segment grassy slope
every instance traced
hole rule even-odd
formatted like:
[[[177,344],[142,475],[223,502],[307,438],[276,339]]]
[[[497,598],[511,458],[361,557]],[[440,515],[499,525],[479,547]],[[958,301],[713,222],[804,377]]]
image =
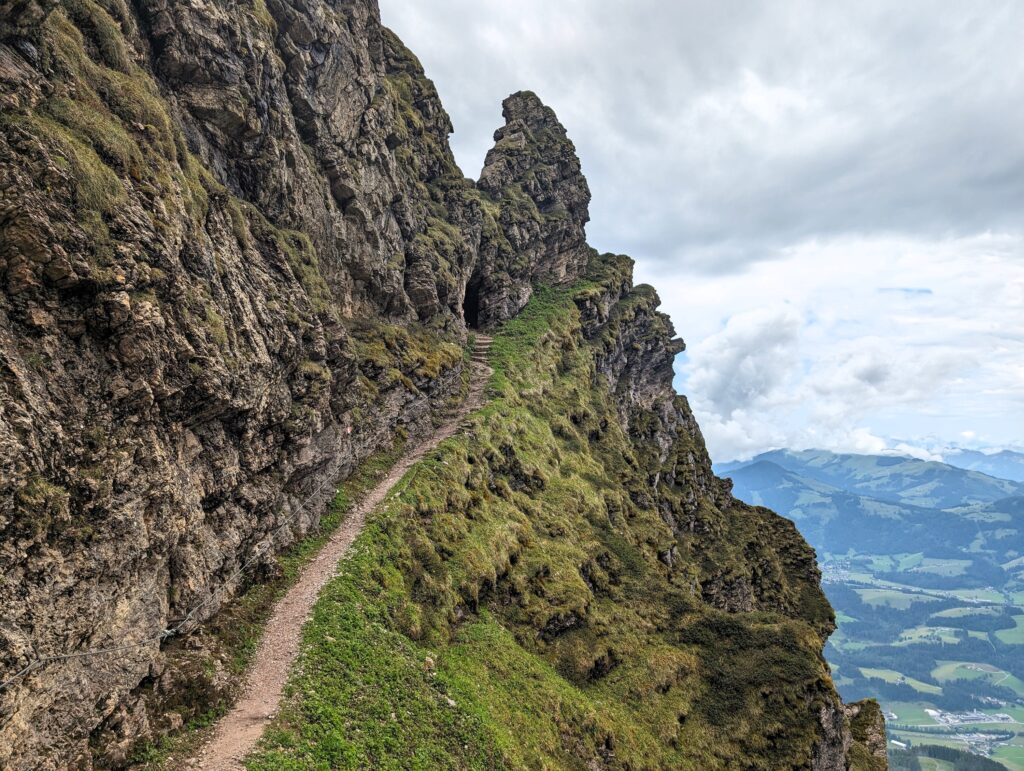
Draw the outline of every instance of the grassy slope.
[[[656,559],[656,549],[673,537],[656,511],[638,494],[648,480],[637,453],[620,428],[610,393],[593,385],[593,351],[582,340],[572,292],[544,291],[495,338],[492,398],[465,433],[448,441],[416,467],[369,523],[339,575],[326,589],[305,632],[301,666],[290,684],[290,698],[249,768],[376,767],[584,767],[595,762],[634,767],[797,767],[809,765],[817,700],[828,685],[818,654],[821,639],[811,625],[770,613],[727,614],[711,609],[692,594],[693,580],[702,576],[708,556],[694,548],[691,562],[669,571]],[[742,516],[717,514],[723,539],[742,544],[744,531],[762,529],[765,513],[746,509]],[[624,304],[647,302],[647,290],[638,290]],[[804,610],[815,622],[827,608]]]
[[[664,470],[651,465],[650,450],[631,444],[620,428],[613,395],[594,385],[593,352],[582,340],[572,293],[543,292],[495,341],[493,399],[468,433],[452,440],[412,471],[404,488],[370,523],[340,577],[327,588],[306,631],[303,667],[292,682],[292,697],[253,768],[368,765],[412,767],[583,766],[598,761],[635,767],[800,766],[809,764],[818,701],[831,687],[817,651],[829,610],[817,591],[786,579],[788,559],[803,559],[804,544],[769,514],[741,507],[724,513],[703,502],[695,519],[700,536],[677,540],[664,523],[650,493],[650,478]],[[151,80],[130,58],[110,9],[89,0],[77,0],[48,21],[44,51],[73,89],[71,96],[47,100],[36,114],[3,116],[3,127],[30,136],[71,170],[77,229],[89,243],[96,276],[106,281],[112,246],[106,220],[120,207],[129,186],[171,205],[184,216],[154,223],[161,228],[205,221],[212,193],[224,196],[225,190],[189,155]],[[326,293],[306,240],[268,225],[255,211],[229,197],[239,242],[275,242],[290,264],[316,311],[331,315]],[[696,586],[711,573],[750,578],[748,552],[758,559],[759,576],[802,621],[769,612],[728,615],[701,603]],[[654,294],[639,288],[619,306],[623,323],[654,306]],[[263,603],[229,645],[244,662]],[[213,343],[225,345],[228,330],[208,299],[201,296]],[[674,543],[683,556],[671,572],[657,559],[657,551]],[[662,499],[680,505],[685,487]],[[700,454],[682,439],[677,454]]]

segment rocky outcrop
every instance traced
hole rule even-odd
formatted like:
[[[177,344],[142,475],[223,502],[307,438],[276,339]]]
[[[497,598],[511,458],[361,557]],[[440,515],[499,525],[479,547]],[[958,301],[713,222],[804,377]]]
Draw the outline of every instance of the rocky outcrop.
[[[812,624],[824,640],[834,629],[833,613],[819,587],[820,575],[814,553],[790,522],[763,508],[751,507],[732,497],[730,485],[714,476],[701,432],[685,398],[676,394],[672,386],[674,356],[685,348],[667,316],[657,310],[660,300],[651,286],[631,286],[632,262],[629,258],[605,256],[603,269],[594,276],[596,287],[575,297],[585,332],[594,349],[596,377],[615,395],[615,405],[622,427],[634,444],[658,498],[656,503],[666,524],[679,537],[701,534],[692,546],[703,554],[704,563],[720,565],[699,578],[702,598],[711,605],[730,612],[769,610],[799,617]],[[734,519],[756,518],[762,526],[754,531],[731,532]],[[664,561],[673,562],[671,550]]]
[[[273,563],[274,555],[315,528],[337,481],[401,436],[417,437],[461,394],[466,326],[493,326],[518,314],[539,285],[568,285],[599,264],[606,273],[578,303],[585,341],[595,350],[595,375],[615,396],[615,414],[637,447],[637,495],[650,497],[678,542],[662,544],[664,565],[681,564],[681,542],[708,568],[685,577],[696,596],[721,611],[773,610],[808,619],[823,635],[830,631],[831,614],[817,590],[813,556],[791,526],[778,522],[752,532],[734,523],[764,515],[731,499],[727,486],[714,477],[693,414],[671,387],[671,360],[682,348],[650,287],[632,287],[629,258],[599,260],[584,240],[590,194],[571,141],[552,111],[529,91],[512,95],[477,185],[462,177],[447,144],[451,123],[415,57],[381,23],[373,0],[235,3],[91,0],[0,1],[0,562],[0,681],[40,660],[46,662],[0,692],[0,766],[20,769],[122,764],[136,741],[176,725],[149,721],[154,697],[189,688],[189,671],[167,667],[165,629],[187,633]],[[846,754],[842,731],[823,741],[824,768]],[[810,703],[840,709],[833,690],[806,694]],[[552,621],[552,637],[580,620],[567,614]],[[94,649],[115,649],[114,655],[79,657]]]
[[[887,757],[887,740],[884,717],[878,702],[871,699],[844,706],[845,718],[849,725],[849,731],[852,742],[849,758],[849,766],[852,771],[884,771],[888,768]]]
[[[160,668],[161,633],[186,618],[200,623],[281,549],[314,527],[334,485],[370,453],[431,428],[432,413],[458,396],[461,382],[461,294],[472,253],[454,222],[464,214],[472,232],[475,210],[444,198],[468,190],[447,149],[448,120],[414,59],[380,25],[372,4],[288,6],[272,17],[260,4],[229,13],[215,4],[140,3],[136,8],[81,0],[50,8],[28,4],[0,50],[0,98],[4,105],[0,143],[0,449],[0,617],[0,667],[5,677],[43,658],[99,648],[118,648],[116,655],[51,661],[0,693],[0,766],[29,767],[88,762],[90,731]],[[423,319],[436,331],[401,325]]]
[[[684,348],[667,316],[657,310],[660,300],[651,286],[632,287],[632,262],[628,257],[605,255],[591,264],[590,288],[574,295],[584,334],[593,348],[595,380],[612,393],[621,426],[628,436],[645,474],[635,482],[634,503],[655,507],[674,537],[656,554],[670,573],[692,583],[692,590],[706,605],[731,613],[770,612],[808,624],[818,636],[814,651],[822,673],[826,669],[820,654],[825,640],[836,629],[832,610],[820,587],[820,573],[814,553],[791,522],[764,508],[749,506],[731,496],[731,484],[714,476],[700,430],[685,398],[675,394],[672,384],[674,356]],[[876,702],[843,705],[826,675],[798,687],[795,692],[816,718],[810,767],[816,770],[857,768],[886,769],[884,723]]]
[[[375,5],[367,2],[294,4],[276,1],[231,11],[210,3],[185,4],[150,0],[140,3],[140,26],[146,30],[155,78],[175,96],[176,112],[191,150],[228,190],[253,204],[273,222],[307,233],[319,257],[321,270],[342,313],[409,318],[459,317],[461,277],[472,256],[458,231],[446,250],[438,247],[435,230],[476,222],[459,196],[467,187],[448,150],[449,119],[417,61],[379,22]]]
[[[589,218],[590,193],[573,145],[553,111],[531,92],[517,92],[502,102],[506,125],[495,132],[495,147],[488,152],[477,187],[493,202],[497,228],[486,232],[480,251],[480,257],[471,278],[467,296],[471,323],[485,326],[508,319],[524,306],[536,284],[564,285],[581,277],[592,251],[586,244],[584,227]]]

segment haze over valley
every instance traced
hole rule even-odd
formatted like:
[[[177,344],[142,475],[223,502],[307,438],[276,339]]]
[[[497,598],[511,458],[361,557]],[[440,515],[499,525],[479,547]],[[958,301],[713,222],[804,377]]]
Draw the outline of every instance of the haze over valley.
[[[900,742],[958,747],[987,755],[1014,769],[1024,768],[1024,553],[1024,484],[1020,470],[1024,455],[1008,452],[992,455],[951,452],[949,464],[897,456],[842,455],[824,451],[779,451],[761,454],[749,461],[720,464],[715,471],[733,481],[735,495],[750,503],[767,506],[792,518],[819,556],[825,591],[837,613],[838,627],[825,649],[838,688],[846,699],[877,697],[885,710],[890,737]],[[978,468],[1005,472],[1007,479],[980,472]]]

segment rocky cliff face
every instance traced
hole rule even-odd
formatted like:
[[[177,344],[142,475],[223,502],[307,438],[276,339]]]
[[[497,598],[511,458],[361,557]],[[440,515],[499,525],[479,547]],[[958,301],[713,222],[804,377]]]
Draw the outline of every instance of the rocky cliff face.
[[[477,186],[497,204],[497,232],[491,231],[482,244],[480,258],[471,277],[468,296],[477,322],[484,326],[510,318],[525,305],[535,284],[568,284],[582,276],[590,253],[583,228],[589,219],[590,192],[572,144],[551,109],[543,105],[534,93],[523,92],[512,95],[502,104],[506,125],[495,132],[495,147],[489,151]]]
[[[44,658],[117,647],[116,655],[50,660],[0,691],[0,765],[17,769],[122,764],[133,743],[158,729],[144,720],[119,720],[147,697],[137,686],[164,678],[161,633],[188,618],[184,633],[211,616],[284,548],[313,529],[336,484],[372,453],[424,432],[461,392],[465,326],[493,326],[518,314],[539,285],[570,285],[601,264],[604,272],[577,301],[583,338],[594,345],[596,374],[615,396],[617,417],[636,443],[653,504],[673,535],[656,552],[669,570],[687,549],[720,568],[693,572],[687,579],[707,604],[731,612],[769,610],[805,618],[822,637],[832,628],[810,551],[782,519],[733,541],[720,512],[743,509],[713,475],[686,400],[671,394],[671,361],[679,346],[650,289],[633,289],[627,272],[596,259],[584,240],[589,192],[571,143],[552,112],[530,92],[511,96],[478,184],[462,178],[447,144],[450,122],[415,57],[381,24],[373,1],[171,3],[164,0],[16,0],[0,3],[0,574],[0,680]],[[834,691],[822,684],[807,703],[823,704],[819,768],[842,767],[850,739]]]

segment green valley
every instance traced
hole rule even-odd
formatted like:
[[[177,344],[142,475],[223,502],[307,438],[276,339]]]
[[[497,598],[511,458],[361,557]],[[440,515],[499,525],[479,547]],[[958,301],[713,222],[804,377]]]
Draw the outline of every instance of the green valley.
[[[717,471],[733,479],[736,496],[753,503],[768,506],[792,518],[817,551],[827,595],[836,610],[838,627],[825,650],[837,686],[845,699],[878,698],[886,714],[891,748],[931,746],[964,749],[987,756],[1009,769],[1024,769],[1024,535],[1020,481],[988,476],[976,470],[986,459],[964,453],[972,469],[902,457],[841,455],[819,451],[773,451],[744,464],[726,464]],[[920,756],[920,768],[961,768],[964,761]],[[1004,454],[989,464],[1010,462]]]

